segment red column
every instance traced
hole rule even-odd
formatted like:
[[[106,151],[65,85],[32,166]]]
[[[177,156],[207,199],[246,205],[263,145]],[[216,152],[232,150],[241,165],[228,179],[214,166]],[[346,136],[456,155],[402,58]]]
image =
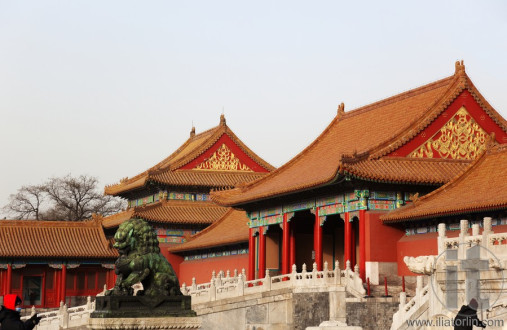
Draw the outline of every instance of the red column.
[[[61,287],[61,294],[60,301],[63,301],[65,304],[66,298],[66,279],[67,275],[66,273],[67,271],[66,266],[64,263],[62,266],[62,270]]]
[[[282,249],[282,274],[286,274],[290,273],[290,267],[289,263],[290,259],[290,225],[288,221],[288,216],[285,212],[285,214],[283,214],[283,228]]]
[[[6,287],[6,294],[10,294],[11,293],[12,279],[12,266],[13,265],[9,264],[7,266],[7,270]]]
[[[249,253],[248,272],[248,276],[247,280],[249,281],[255,279],[255,238],[253,235],[253,230],[251,227],[249,230]]]
[[[356,264],[356,235],[354,226],[354,222],[351,222],[351,231],[350,235],[351,239],[351,267],[353,268]]]
[[[365,263],[366,259],[365,257],[366,249],[365,245],[366,241],[365,236],[366,231],[365,226],[365,210],[360,210],[359,213],[359,266],[360,276],[364,282],[365,280]]]
[[[264,232],[264,228],[262,227],[263,226],[259,227],[259,267],[258,278],[263,278],[265,277],[266,263],[266,257],[265,248],[266,244]]]
[[[290,226],[290,254],[289,267],[289,271],[292,272],[292,267],[296,262],[295,243],[295,236],[294,227],[292,226]]]
[[[349,220],[350,216],[349,212],[346,212],[344,218],[344,259],[345,267],[347,260],[348,262],[349,260],[352,264],[351,256],[351,224]],[[351,267],[354,267],[353,266],[351,263]]]
[[[322,252],[322,238],[323,230],[321,225],[320,227],[320,222],[318,209],[315,209],[314,233],[314,245],[315,257],[315,261],[317,265],[317,270],[320,271],[322,270],[323,253]]]

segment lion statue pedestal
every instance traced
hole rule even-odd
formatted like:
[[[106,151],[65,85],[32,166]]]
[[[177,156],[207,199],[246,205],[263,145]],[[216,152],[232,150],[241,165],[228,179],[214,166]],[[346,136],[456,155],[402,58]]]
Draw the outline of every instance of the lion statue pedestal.
[[[115,264],[115,271],[117,278],[114,288],[106,291],[104,296],[96,296],[96,310],[91,314],[88,327],[92,329],[196,329],[200,328],[200,320],[191,309],[191,297],[182,295],[179,288],[179,283],[171,264],[161,255],[156,233],[146,221],[139,219],[130,219],[120,225],[115,235],[115,242],[114,247],[118,250],[120,255]],[[140,282],[144,288],[134,296],[133,285]]]

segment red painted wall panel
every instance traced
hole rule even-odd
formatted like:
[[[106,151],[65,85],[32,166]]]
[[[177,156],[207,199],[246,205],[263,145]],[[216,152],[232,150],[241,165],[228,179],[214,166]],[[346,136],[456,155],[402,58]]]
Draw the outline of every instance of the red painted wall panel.
[[[437,237],[438,235],[435,231],[435,233],[420,234],[407,236],[402,237],[397,243],[397,251],[398,273],[399,276],[415,276],[419,274],[412,273],[407,267],[403,260],[404,256],[412,256],[414,257],[426,255],[438,255]]]
[[[229,270],[232,277],[236,268],[239,274],[243,268],[248,274],[248,254],[241,254],[243,255],[230,256],[204,259],[206,260],[199,260],[185,261],[180,264],[180,274],[179,279],[180,285],[184,283],[188,286],[190,286],[192,282],[192,278],[195,277],[197,284],[209,282],[211,278],[212,272],[214,270],[218,273],[221,269],[225,273]]]
[[[168,251],[168,248],[173,247],[174,247],[174,244],[160,243],[159,245],[161,252],[161,253],[169,262],[173,268],[175,272],[179,279],[180,268],[180,264],[183,262],[184,258],[181,256],[172,253]],[[181,285],[181,280],[180,283]]]
[[[438,245],[437,241],[438,233],[434,232],[435,233],[420,234],[404,236],[397,242],[397,251],[398,273],[399,276],[413,276],[418,275],[410,271],[402,259],[406,256],[410,256],[414,257],[428,255],[438,255]],[[496,233],[507,232],[507,225],[493,226],[493,231]],[[459,236],[459,230],[446,231],[446,237],[451,238]],[[472,230],[468,229],[468,234],[472,235]],[[482,234],[483,229],[481,227],[480,233]]]
[[[365,232],[366,236],[366,257],[365,261],[394,262],[397,260],[397,247],[396,245],[399,239],[404,236],[404,231],[400,229],[382,224],[380,216],[386,213],[384,212],[370,212],[365,212],[366,224]]]

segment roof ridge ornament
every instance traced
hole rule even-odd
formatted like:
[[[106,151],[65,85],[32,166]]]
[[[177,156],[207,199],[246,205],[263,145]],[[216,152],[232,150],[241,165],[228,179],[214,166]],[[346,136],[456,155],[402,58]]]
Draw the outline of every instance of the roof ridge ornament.
[[[455,64],[455,75],[464,75],[465,73],[465,68],[464,61],[462,60],[460,61],[456,61]]]
[[[414,205],[417,205],[419,202],[419,194],[417,191],[416,193],[412,194],[409,195],[409,198]]]
[[[340,119],[345,113],[345,106],[343,102],[339,104],[337,110],[337,114]]]
[[[191,138],[195,136],[195,126],[192,126],[190,133],[190,136]]]
[[[220,116],[220,125],[222,126],[226,126],[226,122],[225,115],[222,113]]]

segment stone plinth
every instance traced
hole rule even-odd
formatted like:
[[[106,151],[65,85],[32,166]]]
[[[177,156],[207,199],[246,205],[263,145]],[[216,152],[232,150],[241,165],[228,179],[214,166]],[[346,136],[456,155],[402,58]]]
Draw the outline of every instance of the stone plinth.
[[[96,330],[103,329],[201,329],[201,320],[197,317],[144,317],[140,318],[89,318],[88,329]]]
[[[96,299],[96,306],[95,310],[90,316],[90,318],[142,318],[175,317],[192,317],[197,315],[191,308],[191,296],[98,296]]]

